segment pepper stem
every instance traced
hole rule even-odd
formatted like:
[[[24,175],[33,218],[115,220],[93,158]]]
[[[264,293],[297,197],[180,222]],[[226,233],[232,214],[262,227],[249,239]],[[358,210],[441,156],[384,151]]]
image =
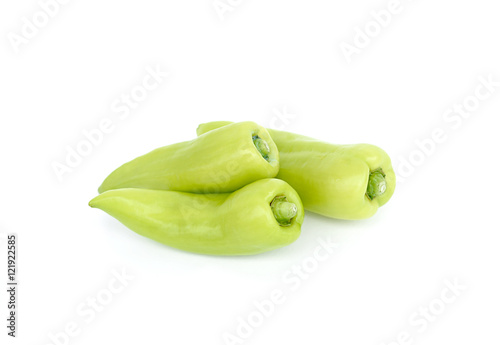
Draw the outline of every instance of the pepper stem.
[[[273,200],[270,205],[273,213],[276,219],[281,226],[288,226],[291,224],[292,220],[297,214],[297,207],[294,203],[288,202],[285,196],[276,196]]]
[[[366,194],[370,200],[372,200],[376,197],[381,195],[385,193],[387,187],[385,177],[385,175],[381,169],[379,169],[374,171],[370,172],[367,189]]]
[[[257,135],[254,135],[252,138],[255,146],[264,159],[269,160],[270,149],[268,143]]]

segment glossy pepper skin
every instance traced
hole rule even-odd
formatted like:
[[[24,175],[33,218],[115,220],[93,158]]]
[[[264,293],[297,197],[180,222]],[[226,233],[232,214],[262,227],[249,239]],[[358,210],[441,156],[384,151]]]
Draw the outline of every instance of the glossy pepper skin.
[[[196,253],[216,255],[248,255],[261,253],[285,246],[293,242],[299,237],[304,215],[304,211],[300,198],[290,185],[280,179],[264,179],[252,183],[232,193],[210,194],[198,194],[181,192],[138,189],[129,188],[107,191],[90,201],[89,205],[104,211],[138,234],[175,248]]]
[[[199,193],[231,192],[259,179],[275,177],[279,169],[279,156],[277,148],[266,129],[252,122],[241,122],[232,124],[200,136],[196,139],[159,148],[135,159],[119,167],[109,175],[98,189],[99,193],[114,189],[125,188],[138,188],[181,191]]]
[[[305,209],[328,217],[342,219],[364,219],[373,216],[379,208],[389,201],[395,190],[396,178],[389,156],[381,149],[375,146],[367,144],[347,145],[335,145],[297,134],[276,130],[268,129],[279,150],[280,158],[280,170],[277,177],[286,181],[297,191],[301,198]],[[201,124],[196,131],[199,135],[232,123],[227,121],[218,121]]]

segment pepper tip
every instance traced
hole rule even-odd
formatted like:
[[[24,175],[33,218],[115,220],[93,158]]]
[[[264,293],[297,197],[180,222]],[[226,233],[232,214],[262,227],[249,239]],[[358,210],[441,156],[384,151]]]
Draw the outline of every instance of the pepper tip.
[[[95,206],[95,201],[98,197],[98,196],[92,199],[88,202],[88,206],[90,206],[92,208],[96,207]]]

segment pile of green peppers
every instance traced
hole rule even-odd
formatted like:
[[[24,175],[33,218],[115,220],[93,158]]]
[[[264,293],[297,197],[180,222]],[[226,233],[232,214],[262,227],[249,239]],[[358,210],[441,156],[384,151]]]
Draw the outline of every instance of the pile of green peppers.
[[[390,199],[394,192],[396,180],[389,156],[381,149],[370,144],[347,145],[335,145],[292,133],[264,128],[253,122],[239,122],[218,121],[199,125],[196,139],[159,148],[120,166],[105,179],[98,190],[100,194],[90,201],[89,205],[104,211],[138,234],[175,248],[196,253],[212,255],[252,255],[276,249],[291,244],[299,237],[305,210],[332,218],[353,220],[369,218]]]

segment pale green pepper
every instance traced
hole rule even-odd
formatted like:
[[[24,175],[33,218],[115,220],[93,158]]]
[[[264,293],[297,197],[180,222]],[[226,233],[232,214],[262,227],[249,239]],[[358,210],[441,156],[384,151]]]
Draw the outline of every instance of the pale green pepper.
[[[304,210],[298,194],[284,181],[277,179],[264,179],[249,184],[232,193],[210,194],[199,194],[171,191],[165,191],[127,188],[108,191],[101,194],[90,201],[89,205],[107,212],[136,233],[172,247],[196,253],[218,255],[248,255],[261,253],[282,247],[293,242],[299,237],[304,215]]]
[[[201,136],[191,141],[183,142],[160,148],[137,158],[121,166],[110,174],[98,189],[99,193],[112,189],[127,188],[138,188],[181,191],[200,193],[231,192],[259,179],[275,177],[279,169],[279,156],[277,148],[266,129],[252,122],[243,122],[229,125]]]
[[[396,181],[396,177],[389,157],[386,152],[376,146],[367,144],[347,145],[335,145],[297,134],[271,129],[267,130],[278,147],[280,158],[280,169],[277,177],[286,181],[297,191],[301,198],[305,209],[329,217],[343,219],[362,219],[371,217],[376,213],[377,209],[389,201],[394,192]],[[200,135],[232,123],[227,121],[218,121],[201,124],[196,131]]]

